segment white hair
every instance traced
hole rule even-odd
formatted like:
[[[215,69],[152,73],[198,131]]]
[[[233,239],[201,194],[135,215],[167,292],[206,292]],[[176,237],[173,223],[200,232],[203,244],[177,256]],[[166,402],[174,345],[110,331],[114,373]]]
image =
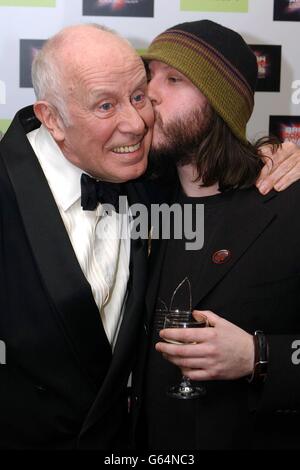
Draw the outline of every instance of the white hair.
[[[61,66],[58,62],[56,57],[58,48],[62,45],[65,40],[67,35],[66,33],[72,29],[81,27],[94,28],[105,32],[109,32],[116,36],[120,37],[116,32],[102,25],[92,23],[90,24],[78,25],[65,28],[54,36],[48,39],[36,56],[33,61],[32,68],[32,81],[35,94],[37,100],[46,100],[57,109],[65,126],[69,126],[71,122],[66,103],[65,89],[63,83]],[[131,44],[126,39],[122,38],[126,43]]]

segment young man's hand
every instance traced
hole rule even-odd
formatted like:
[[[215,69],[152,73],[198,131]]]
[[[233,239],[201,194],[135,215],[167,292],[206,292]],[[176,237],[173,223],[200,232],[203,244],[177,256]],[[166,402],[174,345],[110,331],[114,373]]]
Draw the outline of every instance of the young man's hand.
[[[270,146],[265,146],[261,148],[261,154],[265,156],[264,159],[265,164],[257,181],[256,185],[260,192],[265,195],[272,189],[279,191],[281,191],[285,189],[300,178],[300,147],[291,142],[285,142],[273,155]]]
[[[210,327],[194,328],[165,329],[160,332],[161,338],[166,341],[170,340],[185,344],[173,344],[166,342],[160,342],[156,344],[156,350],[162,353],[165,359],[178,366],[181,370],[183,375],[188,377],[193,380],[231,380],[250,375],[252,373],[254,365],[254,345],[253,336],[232,323],[210,311],[205,311],[201,312],[194,310],[193,315],[197,321],[197,315],[203,314],[207,317]]]

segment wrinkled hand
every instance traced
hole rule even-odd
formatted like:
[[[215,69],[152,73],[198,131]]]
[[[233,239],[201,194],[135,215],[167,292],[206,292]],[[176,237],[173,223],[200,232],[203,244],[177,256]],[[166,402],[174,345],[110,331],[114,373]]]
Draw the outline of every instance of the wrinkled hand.
[[[196,344],[187,344],[179,345],[162,342],[156,343],[156,350],[162,353],[165,359],[181,368],[182,374],[193,380],[226,380],[235,379],[252,374],[254,362],[254,348],[253,337],[245,331],[215,314],[209,311],[200,312],[195,310],[193,314],[196,320],[199,313],[203,314],[208,318],[209,324],[214,327],[182,329],[165,329],[160,332],[160,335],[163,340],[167,339],[185,343],[198,343]]]
[[[296,181],[300,179],[300,147],[291,142],[284,142],[281,147],[273,155],[270,146],[263,146],[260,151],[265,156],[264,160],[265,164],[257,181],[256,185],[262,194],[266,194],[273,188],[278,191],[282,191]]]

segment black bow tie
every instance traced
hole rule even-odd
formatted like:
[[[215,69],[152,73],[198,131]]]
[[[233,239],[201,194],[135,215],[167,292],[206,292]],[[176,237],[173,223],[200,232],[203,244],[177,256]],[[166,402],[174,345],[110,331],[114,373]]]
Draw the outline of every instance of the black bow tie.
[[[118,212],[119,206],[120,184],[98,181],[88,175],[83,173],[81,176],[81,205],[83,210],[87,210],[92,211],[96,209],[99,203],[105,204],[109,204],[114,206],[116,211]]]

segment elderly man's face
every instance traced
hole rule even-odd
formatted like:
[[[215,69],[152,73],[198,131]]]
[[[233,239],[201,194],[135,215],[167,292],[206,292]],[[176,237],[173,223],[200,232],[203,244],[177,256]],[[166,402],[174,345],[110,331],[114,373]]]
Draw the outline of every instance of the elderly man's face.
[[[182,145],[182,141],[186,140],[187,147],[200,139],[203,131],[209,124],[211,109],[206,98],[193,83],[177,70],[159,61],[150,61],[149,68],[150,81],[148,85],[148,93],[153,105],[156,120],[154,126],[152,148],[155,151],[172,151],[176,152],[176,148]]]
[[[142,61],[129,46],[118,38],[108,36],[107,44],[102,41],[93,43],[93,48],[89,47],[84,51],[77,51],[80,56],[75,58],[76,68],[72,65],[66,75],[65,84],[68,88],[67,107],[70,117],[70,126],[64,127],[63,136],[59,144],[66,158],[74,164],[92,175],[106,181],[120,182],[137,178],[145,171],[147,164],[147,158],[151,142],[154,116],[150,100],[147,96],[147,82],[146,75]]]

